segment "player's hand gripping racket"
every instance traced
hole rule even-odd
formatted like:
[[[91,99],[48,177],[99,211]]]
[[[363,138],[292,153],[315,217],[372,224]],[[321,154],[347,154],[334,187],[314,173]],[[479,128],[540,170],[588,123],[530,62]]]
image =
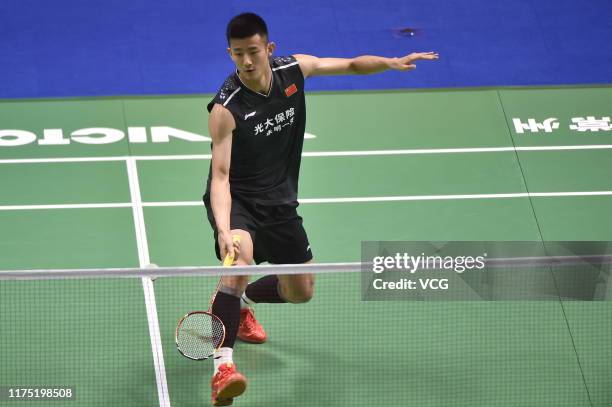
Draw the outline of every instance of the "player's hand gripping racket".
[[[184,356],[193,360],[204,360],[210,358],[214,353],[223,343],[225,336],[225,327],[222,321],[215,315],[211,312],[213,303],[215,299],[221,283],[220,279],[212,297],[207,311],[194,311],[187,314],[180,319],[176,328],[175,336],[175,340],[178,351]],[[224,259],[223,266],[228,267],[232,266],[235,257],[228,254]],[[240,235],[233,235],[233,242],[240,242]]]

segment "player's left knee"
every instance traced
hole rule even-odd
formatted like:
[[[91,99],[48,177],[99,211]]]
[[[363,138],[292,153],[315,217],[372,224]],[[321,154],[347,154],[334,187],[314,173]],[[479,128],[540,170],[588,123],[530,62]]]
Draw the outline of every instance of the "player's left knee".
[[[286,301],[296,304],[299,303],[304,303],[309,302],[312,298],[314,294],[314,286],[313,281],[308,281],[307,283],[303,284],[298,287],[294,287],[288,291]]]
[[[296,304],[299,303],[305,303],[309,302],[312,298],[314,293],[313,294],[313,290],[309,290],[307,291],[302,291],[300,292],[292,298],[291,302]]]

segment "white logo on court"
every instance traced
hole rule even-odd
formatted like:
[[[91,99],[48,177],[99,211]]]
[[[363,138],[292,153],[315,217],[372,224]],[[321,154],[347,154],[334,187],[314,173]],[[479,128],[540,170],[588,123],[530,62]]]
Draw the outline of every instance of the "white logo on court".
[[[536,133],[540,130],[544,130],[544,132],[549,133],[553,132],[553,129],[559,129],[559,123],[557,118],[549,118],[545,120],[541,123],[536,122],[536,120],[532,118],[528,119],[527,123],[523,123],[519,118],[513,118],[513,125],[514,123],[516,133],[522,134],[526,131],[528,131]]]
[[[244,120],[246,120],[250,117],[253,117],[256,113],[256,111],[252,111],[254,112],[249,113],[244,116]]]
[[[571,130],[575,130],[579,132],[584,132],[589,131],[593,132],[604,131],[608,131],[612,130],[612,123],[610,123],[610,117],[602,117],[601,119],[597,119],[593,116],[587,116],[586,118],[582,117],[572,118],[573,124],[569,126]]]
[[[126,133],[123,129],[91,127],[73,130],[68,137],[62,128],[43,129],[42,138],[38,138],[39,135],[29,131],[14,129],[0,129],[0,147],[22,146],[35,142],[40,145],[48,146],[53,145],[68,145],[74,142],[82,144],[97,145],[110,144],[121,141],[126,138]],[[132,143],[169,143],[171,139],[178,139],[191,142],[200,142],[211,141],[211,137],[167,126],[154,126],[149,128],[145,127],[127,127],[127,142]]]
[[[41,133],[37,134],[28,130],[18,129],[0,129],[0,150],[5,147],[18,147],[34,143],[43,146],[52,146],[78,144],[101,145],[120,142],[126,139],[130,143],[169,143],[175,140],[181,140],[189,142],[210,142],[211,138],[205,135],[167,126],[154,126],[152,127],[127,127],[127,133],[124,129],[106,128],[84,128],[71,131],[58,128],[42,129]],[[304,139],[315,139],[315,135],[305,132]],[[262,122],[259,131],[264,133],[264,126]],[[281,130],[275,127],[275,131]]]

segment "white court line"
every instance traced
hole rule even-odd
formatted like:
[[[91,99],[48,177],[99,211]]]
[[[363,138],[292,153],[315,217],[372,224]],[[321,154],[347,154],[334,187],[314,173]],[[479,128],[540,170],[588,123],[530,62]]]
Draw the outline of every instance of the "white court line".
[[[528,151],[563,151],[612,149],[612,145],[568,145],[564,146],[538,146],[504,147],[462,148],[416,149],[378,150],[346,151],[303,152],[302,157],[326,157],[359,156],[402,155],[437,154],[478,153],[501,152]],[[0,159],[0,164],[56,163],[71,162],[91,162],[114,161],[124,161],[130,158],[137,161],[176,160],[206,160],[211,159],[211,154],[203,154],[199,155],[175,155],[153,156],[143,156],[91,157],[38,158],[16,159]]]
[[[501,199],[518,198],[541,197],[561,197],[584,196],[612,196],[612,191],[571,191],[569,192],[548,192],[514,193],[480,194],[428,195],[390,196],[366,197],[324,198],[307,198],[299,199],[299,204],[342,203],[382,202],[403,201],[453,200],[482,199]],[[101,208],[119,208],[132,207],[132,203],[113,203],[109,204],[76,204],[54,205],[20,205],[0,206],[0,211],[19,210],[60,209]],[[142,207],[178,207],[203,206],[203,201],[173,201],[169,202],[139,202],[140,210],[139,221],[142,222]],[[148,264],[148,248],[143,248],[139,250],[147,250],[147,255],[144,261],[143,267]],[[143,231],[140,239],[145,240],[146,245],[146,237],[144,231],[144,225],[142,225]]]
[[[115,156],[111,157],[69,157],[47,158],[36,158],[14,159],[0,159],[0,164],[24,164],[47,163],[56,163],[79,162],[97,162],[120,161],[124,161],[129,157],[125,156]]]
[[[580,196],[601,196],[612,195],[612,191],[579,191],[575,192],[568,192],[528,193],[509,193],[487,194],[440,195],[404,196],[368,197],[329,198],[300,199],[299,202],[304,204],[315,203],[373,202],[402,201],[449,200],[484,199],[524,198],[535,197],[557,197]]]
[[[162,345],[159,323],[158,319],[153,282],[150,277],[144,277],[141,279],[144,293],[148,322],[150,338],[156,376],[159,403],[160,407],[170,407],[170,402],[166,376]],[[140,267],[143,268],[150,264],[150,259],[143,212],[136,162],[132,157],[126,160],[129,184],[136,236]]]
[[[65,209],[86,209],[109,208],[128,208],[132,207],[132,203],[94,203],[92,204],[62,204],[52,205],[54,204],[46,205],[8,205],[0,206],[0,210],[30,210]]]
[[[396,196],[362,197],[330,198],[304,198],[298,200],[300,204],[339,203],[385,202],[400,201],[417,201],[442,200],[491,199],[521,198],[538,197],[559,197],[582,196],[607,196],[612,195],[612,191],[576,191],[574,192],[543,192],[480,194],[426,195]],[[145,207],[170,207],[193,206],[203,206],[202,201],[177,201],[173,202],[146,202],[142,204]]]
[[[612,149],[612,145],[575,145],[571,146],[535,146],[513,147],[494,147],[472,148],[450,148],[428,149],[410,149],[388,150],[341,151],[321,152],[304,152],[301,156],[308,157],[359,156],[401,155],[439,154],[474,153],[501,152],[528,151],[545,151],[578,150]]]

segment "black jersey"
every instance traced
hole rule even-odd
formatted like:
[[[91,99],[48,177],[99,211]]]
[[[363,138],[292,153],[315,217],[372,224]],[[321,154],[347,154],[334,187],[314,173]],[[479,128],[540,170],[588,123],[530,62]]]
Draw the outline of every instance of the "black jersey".
[[[288,204],[297,205],[298,181],[306,120],[304,86],[304,77],[294,56],[269,58],[272,71],[272,81],[269,95],[263,95],[250,89],[242,83],[237,73],[230,75],[214,98],[208,105],[209,113],[217,102],[232,112],[237,128],[233,131],[230,171],[229,175],[231,196],[245,199],[266,205]],[[209,174],[205,196],[209,196],[212,173],[212,167]]]

